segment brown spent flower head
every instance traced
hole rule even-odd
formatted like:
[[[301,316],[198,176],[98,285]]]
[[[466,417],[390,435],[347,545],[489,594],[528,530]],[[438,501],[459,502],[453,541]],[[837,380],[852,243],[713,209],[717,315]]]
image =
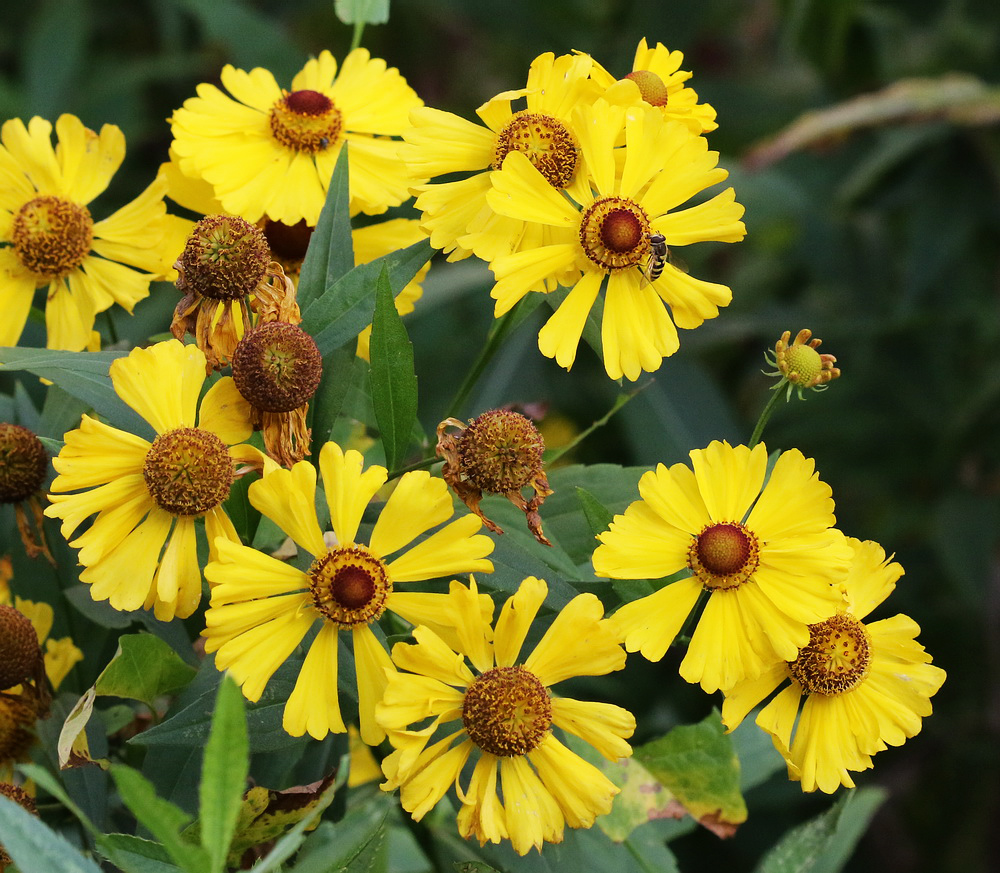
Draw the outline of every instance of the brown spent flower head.
[[[775,371],[765,372],[766,375],[782,377],[774,389],[778,390],[787,383],[786,400],[790,399],[793,388],[797,390],[800,399],[804,399],[802,392],[804,389],[825,390],[829,382],[839,377],[842,371],[835,366],[836,356],[816,351],[822,341],[818,338],[813,338],[810,329],[801,329],[793,342],[789,345],[790,331],[785,331],[777,342],[773,353],[768,352],[765,357],[769,364],[776,367]]]
[[[37,678],[43,657],[34,628],[28,618],[12,606],[0,603],[0,690],[4,690],[31,680]]]
[[[178,273],[177,287],[187,294],[193,293],[215,300],[236,300],[252,293],[265,275],[271,256],[265,236],[260,229],[239,217],[226,215],[208,215],[195,224],[176,266]]]
[[[48,470],[49,456],[38,437],[30,430],[19,425],[7,423],[0,423],[0,503],[16,503],[26,499],[40,490],[44,482]]]
[[[8,782],[0,782],[0,794],[16,803],[33,815],[37,817],[38,813],[34,800],[21,786]],[[1,842],[0,843],[0,873],[13,862]]]
[[[33,729],[39,710],[26,695],[15,695],[0,693],[0,763],[22,761],[35,739]]]
[[[237,345],[232,358],[233,377],[240,394],[256,408],[269,412],[288,412],[301,406],[309,401],[318,387],[322,376],[322,357],[312,337],[296,325],[274,321],[259,325],[248,332]]]
[[[532,422],[519,413],[508,410],[492,410],[482,414],[467,425],[454,418],[445,419],[438,426],[437,455],[445,460],[442,476],[459,498],[495,533],[502,534],[503,530],[484,515],[479,505],[485,492],[502,494],[525,513],[529,529],[541,544],[552,545],[542,532],[538,510],[546,497],[552,493],[542,463],[543,439]],[[521,492],[527,486],[534,492],[527,501]],[[448,428],[459,428],[458,434],[447,434]]]

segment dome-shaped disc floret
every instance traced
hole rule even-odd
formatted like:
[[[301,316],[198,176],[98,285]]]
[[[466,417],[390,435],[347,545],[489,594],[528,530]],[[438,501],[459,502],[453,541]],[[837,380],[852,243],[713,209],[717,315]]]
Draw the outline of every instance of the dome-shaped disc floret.
[[[28,498],[42,487],[48,470],[49,456],[38,437],[25,427],[8,423],[0,423],[0,503],[16,503]]]
[[[322,357],[312,337],[296,325],[280,322],[269,322],[259,325],[247,333],[237,346],[232,358],[233,378],[242,396],[257,408],[267,412],[288,412],[298,408],[309,401],[318,387],[322,376]]]

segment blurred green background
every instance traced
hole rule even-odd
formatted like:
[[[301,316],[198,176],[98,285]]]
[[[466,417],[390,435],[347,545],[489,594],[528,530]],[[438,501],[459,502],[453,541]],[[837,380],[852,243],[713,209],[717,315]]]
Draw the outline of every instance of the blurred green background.
[[[684,51],[695,90],[718,110],[719,129],[709,135],[746,210],[747,240],[735,246],[703,245],[681,253],[696,276],[731,285],[735,300],[717,319],[682,337],[681,352],[665,362],[651,386],[575,452],[576,461],[639,464],[676,461],[715,438],[745,442],[769,393],[762,354],[784,331],[810,327],[844,370],[828,392],[782,405],[764,436],[769,448],[800,447],[834,489],[840,527],[851,536],[878,540],[907,570],[896,592],[875,618],[905,611],[922,626],[921,641],[950,675],[919,738],[880,754],[858,784],[884,786],[891,793],[847,869],[854,871],[992,871],[1000,852],[1000,572],[997,561],[1000,473],[1000,9],[994,0],[703,0],[673,3],[620,0],[396,0],[387,25],[367,29],[363,43],[400,70],[428,104],[473,118],[474,108],[501,90],[521,87],[529,63],[539,52],[587,51],[618,76],[627,72],[640,37]],[[336,20],[330,0],[46,0],[6,2],[0,8],[0,118],[76,113],[92,128],[111,122],[123,128],[129,145],[125,165],[95,209],[101,216],[137,194],[166,157],[171,135],[165,119],[204,81],[217,82],[222,64],[269,67],[285,86],[309,54],[328,48],[342,58],[352,31]],[[424,425],[431,430],[490,325],[489,275],[480,264],[432,267],[424,299],[407,321],[415,345]],[[520,328],[479,387],[475,410],[507,402],[547,403],[552,416],[581,429],[608,410],[618,390],[586,347],[569,376],[536,352],[537,324]],[[750,821],[727,843],[703,832],[673,844],[683,870],[749,869],[781,832],[828,806],[828,798],[805,796],[780,774],[749,793]],[[664,693],[636,715],[647,734],[707,713],[704,695],[678,681],[670,660],[627,675]],[[781,157],[760,147],[806,112],[840,107],[842,123]],[[135,341],[164,330],[177,293],[162,285],[132,320],[114,315],[120,334]],[[855,102],[905,81],[900,91]]]

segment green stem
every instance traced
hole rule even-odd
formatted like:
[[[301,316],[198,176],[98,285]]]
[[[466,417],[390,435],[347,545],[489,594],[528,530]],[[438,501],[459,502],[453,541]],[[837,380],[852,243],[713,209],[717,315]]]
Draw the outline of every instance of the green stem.
[[[414,471],[431,467],[436,463],[442,462],[443,459],[433,456],[410,464],[404,467],[391,471],[388,475],[388,482],[399,477],[408,472]]]
[[[499,319],[494,322],[488,334],[486,342],[482,348],[478,357],[448,408],[445,418],[455,418],[461,410],[478,381],[500,347],[510,330],[522,301],[521,301]]]
[[[356,21],[354,24],[353,36],[349,52],[354,50],[360,47],[362,36],[366,22],[362,21]]]
[[[747,447],[752,448],[759,442],[765,427],[769,419],[780,400],[787,383],[787,379],[782,379],[775,388],[771,397],[761,414],[757,422]]]

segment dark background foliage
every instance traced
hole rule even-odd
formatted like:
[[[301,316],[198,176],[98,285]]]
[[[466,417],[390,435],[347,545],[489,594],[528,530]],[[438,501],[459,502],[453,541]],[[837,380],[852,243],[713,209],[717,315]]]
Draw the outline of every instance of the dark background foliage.
[[[810,327],[839,360],[844,375],[827,393],[781,405],[765,436],[769,448],[800,447],[834,489],[840,526],[849,535],[878,540],[907,570],[894,596],[875,618],[905,611],[922,625],[921,640],[950,675],[919,738],[877,756],[875,770],[858,778],[892,792],[848,868],[857,871],[989,871],[1000,854],[994,825],[1000,818],[1000,575],[996,561],[1000,484],[1000,372],[998,300],[1000,259],[1000,96],[986,91],[982,113],[956,120],[945,112],[912,113],[835,136],[761,167],[754,148],[809,110],[822,109],[910,78],[927,78],[931,94],[954,72],[1000,88],[1000,12],[994,0],[704,0],[674,3],[615,0],[396,0],[389,25],[367,29],[364,44],[399,68],[427,103],[468,116],[497,91],[521,86],[529,62],[540,52],[588,51],[619,76],[628,70],[639,37],[684,51],[696,91],[718,109],[720,128],[709,136],[747,209],[748,239],[737,246],[703,246],[683,255],[697,275],[732,285],[735,301],[714,321],[683,337],[681,351],[658,371],[654,383],[576,452],[576,460],[647,464],[676,461],[713,438],[745,441],[768,394],[762,355],[782,331]],[[165,158],[171,135],[164,119],[204,81],[217,81],[222,64],[269,67],[285,85],[309,54],[328,48],[342,58],[352,37],[323,0],[39,0],[0,7],[0,118],[77,113],[91,128],[113,122],[125,131],[129,155],[102,202],[110,208],[136,195]],[[451,376],[473,358],[490,323],[487,271],[465,263],[433,267],[424,300],[407,322],[415,345],[425,428],[434,425],[455,388]],[[551,415],[582,429],[608,409],[617,391],[587,348],[569,376],[539,355],[527,325],[516,334],[481,386],[475,408],[509,402],[546,403]],[[747,869],[786,828],[826,807],[826,798],[806,797],[780,773],[749,795],[750,821],[726,844],[705,833],[674,845],[684,870]],[[699,691],[682,688],[669,662],[628,676],[676,698],[637,713],[641,725],[700,719],[707,708]],[[114,317],[121,335],[137,340],[163,330],[176,293],[162,286],[134,319]]]

